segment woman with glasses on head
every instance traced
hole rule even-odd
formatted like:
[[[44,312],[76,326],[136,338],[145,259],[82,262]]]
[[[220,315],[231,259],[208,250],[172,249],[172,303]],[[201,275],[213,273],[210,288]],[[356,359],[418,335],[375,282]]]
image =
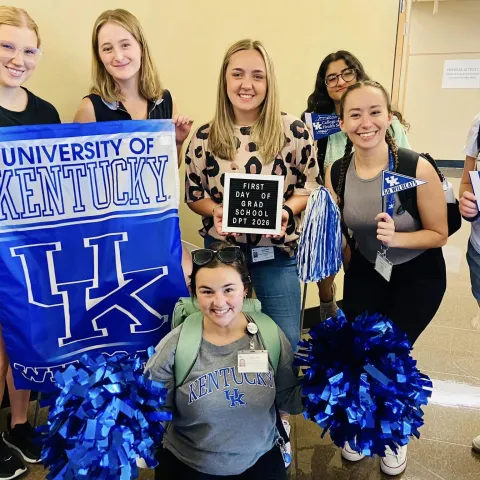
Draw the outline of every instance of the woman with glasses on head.
[[[319,114],[334,114],[339,115],[341,98],[348,87],[358,81],[368,80],[369,78],[361,62],[351,53],[347,51],[341,50],[326,56],[320,65],[317,75],[314,92],[308,98],[306,111],[301,115],[303,119],[306,112]],[[326,169],[335,161],[343,156],[347,139],[346,134],[341,131],[315,141],[317,159],[322,177],[323,179]],[[334,275],[318,283],[320,302],[320,321],[332,316],[336,316],[338,308],[336,303]],[[402,115],[395,111],[391,127],[392,133],[399,147],[410,148],[403,125]],[[348,250],[346,256],[348,264]]]
[[[0,127],[42,124],[53,124],[60,123],[59,115],[54,106],[34,94],[22,86],[33,74],[42,55],[38,27],[32,18],[22,9],[14,7],[0,6],[0,62],[2,67],[0,71]],[[30,463],[37,463],[41,461],[41,446],[34,441],[34,430],[27,419],[30,396],[30,391],[15,389],[3,338],[0,331],[0,404],[4,395],[5,383],[7,381],[11,408],[7,421],[7,431],[2,436],[0,443],[0,478],[12,479],[21,475],[27,470],[23,461]],[[23,460],[12,453],[13,448]]]
[[[169,91],[162,87],[142,26],[134,15],[122,8],[103,12],[96,20],[92,35],[92,85],[89,95],[83,99],[73,121],[84,123],[121,120],[172,119],[176,129],[176,142],[179,166],[181,163],[181,152],[182,146],[190,131],[192,122],[188,116],[178,115],[176,105]]]
[[[180,325],[163,338],[146,367],[147,374],[154,380],[163,382],[168,390],[166,405],[174,414],[164,438],[155,478],[163,480],[190,479],[236,478],[246,480],[282,480],[287,478],[280,446],[282,442],[276,429],[276,407],[294,414],[302,412],[301,389],[296,374],[292,367],[293,352],[289,342],[279,327],[274,330],[281,351],[276,369],[269,363],[266,370],[256,369],[242,353],[249,350],[265,350],[265,342],[256,325],[244,310],[244,300],[252,295],[252,286],[244,256],[239,247],[215,241],[210,248],[192,252],[193,268],[191,279],[191,291],[200,312],[194,320],[202,323],[202,336],[197,358],[183,382],[179,386],[175,373],[175,357],[181,334],[186,323]],[[242,369],[244,363],[247,367],[247,374]]]

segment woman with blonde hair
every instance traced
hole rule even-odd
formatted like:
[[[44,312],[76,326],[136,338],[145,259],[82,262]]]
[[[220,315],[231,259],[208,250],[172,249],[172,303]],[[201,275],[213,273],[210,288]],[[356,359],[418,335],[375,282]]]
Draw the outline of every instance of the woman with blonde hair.
[[[181,148],[190,131],[192,122],[188,116],[178,115],[176,105],[169,91],[162,87],[142,26],[134,15],[122,8],[103,12],[97,19],[94,25],[92,36],[92,84],[89,95],[83,99],[73,121],[82,123],[120,120],[171,119],[176,126],[176,141],[179,163],[181,163]]]
[[[303,122],[292,115],[281,113],[273,64],[262,42],[246,39],[237,42],[229,48],[224,57],[219,77],[215,116],[209,123],[202,126],[193,135],[185,157],[186,169],[186,201],[190,209],[202,217],[202,227],[201,231],[206,249],[215,241],[228,237],[222,230],[224,174],[229,172],[246,174],[279,175],[284,177],[284,184],[281,234],[277,236],[246,234],[229,235],[229,239],[240,247],[246,258],[256,296],[261,301],[263,312],[275,320],[286,335],[294,351],[300,337],[300,285],[296,269],[296,254],[301,212],[305,209],[310,192],[317,186],[318,169],[313,150],[313,141]],[[289,426],[285,419],[284,424],[288,434]]]
[[[59,115],[54,106],[30,92],[22,86],[33,74],[42,55],[38,26],[25,10],[16,7],[0,6],[0,84],[0,127],[41,124],[51,124],[60,123]],[[0,327],[0,404],[3,398],[6,381],[8,386],[12,415],[8,415],[7,430],[2,436],[0,443],[0,479],[13,479],[23,474],[27,469],[24,462],[37,463],[41,461],[41,446],[35,442],[34,430],[27,419],[30,391],[15,389],[2,332]],[[22,461],[12,453],[12,448],[24,459]],[[5,312],[0,314],[0,319],[4,318]]]

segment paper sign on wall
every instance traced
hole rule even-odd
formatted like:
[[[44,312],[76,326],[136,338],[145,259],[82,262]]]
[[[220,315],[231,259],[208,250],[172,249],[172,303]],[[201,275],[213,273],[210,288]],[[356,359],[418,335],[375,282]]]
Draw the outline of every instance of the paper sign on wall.
[[[445,60],[444,67],[442,84],[442,88],[447,89],[475,89],[480,88],[480,59],[466,59],[464,60]]]

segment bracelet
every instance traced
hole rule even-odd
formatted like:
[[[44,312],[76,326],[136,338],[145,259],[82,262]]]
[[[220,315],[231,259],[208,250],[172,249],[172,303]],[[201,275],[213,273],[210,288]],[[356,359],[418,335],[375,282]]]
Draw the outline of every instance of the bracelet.
[[[212,210],[212,217],[214,217],[215,213],[215,209],[219,207],[223,207],[223,204],[218,204],[214,206]]]
[[[288,224],[290,224],[293,220],[294,215],[292,210],[291,209],[291,208],[284,204],[282,208],[287,212],[289,216],[288,220]]]

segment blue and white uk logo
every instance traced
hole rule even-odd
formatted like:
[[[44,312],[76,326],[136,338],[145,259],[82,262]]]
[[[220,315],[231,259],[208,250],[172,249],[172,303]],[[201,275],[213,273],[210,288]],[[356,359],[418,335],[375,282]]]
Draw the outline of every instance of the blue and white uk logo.
[[[171,314],[178,297],[188,295],[181,267],[181,247],[178,220],[179,188],[173,127],[170,121],[130,122],[78,125],[73,136],[70,125],[26,127],[8,129],[0,134],[0,296],[0,315],[3,335],[19,387],[50,391],[55,370],[75,361],[84,353],[144,352],[149,346],[154,345],[169,331]]]
[[[386,196],[390,194],[395,193],[419,186],[427,183],[427,182],[416,178],[392,172],[386,170],[382,172],[382,196]]]

